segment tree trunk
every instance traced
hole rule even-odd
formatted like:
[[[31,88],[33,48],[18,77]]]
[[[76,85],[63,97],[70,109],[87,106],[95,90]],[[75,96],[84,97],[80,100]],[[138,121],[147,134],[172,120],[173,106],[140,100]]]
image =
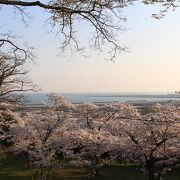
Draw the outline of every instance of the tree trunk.
[[[100,175],[99,170],[97,167],[93,167],[92,172],[92,176],[95,177],[99,176]]]
[[[151,159],[147,160],[146,164],[147,163],[148,178],[149,177],[148,179],[151,180],[155,180],[155,174],[154,176],[155,171],[154,173],[155,167],[155,163],[153,158],[149,158]]]
[[[49,170],[47,169],[42,168],[38,168],[34,177],[32,178],[35,180],[48,180],[49,178]]]
[[[99,164],[99,157],[95,157],[95,160],[92,165],[92,176],[95,177],[100,175],[98,164]]]

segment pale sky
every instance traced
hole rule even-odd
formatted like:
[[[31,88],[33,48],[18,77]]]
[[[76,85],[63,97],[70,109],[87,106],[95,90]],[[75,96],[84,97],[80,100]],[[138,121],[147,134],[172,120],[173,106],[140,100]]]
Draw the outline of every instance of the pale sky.
[[[49,26],[44,24],[46,17],[42,17],[38,8],[30,9],[32,17],[27,28],[22,22],[18,16],[15,21],[13,17],[13,12],[9,7],[4,8],[0,11],[1,21],[0,23],[1,31],[5,32],[8,29],[13,30],[14,34],[21,36],[24,42],[28,42],[35,48],[35,52],[38,58],[35,65],[34,64],[30,65],[31,70],[30,77],[33,81],[41,87],[43,92],[166,92],[180,89],[180,20],[180,7],[174,12],[168,13],[164,19],[158,20],[151,18],[151,14],[158,11],[154,8],[147,6],[137,5],[123,10],[123,13],[128,19],[124,25],[129,29],[125,32],[120,34],[120,40],[122,44],[129,47],[130,52],[124,52],[117,56],[114,63],[104,60],[106,53],[100,55],[91,50],[89,53],[91,56],[87,58],[79,55],[74,55],[70,58],[58,56],[58,42],[54,34],[50,32]],[[88,29],[81,29],[81,31],[85,33]],[[85,37],[83,34],[83,41]]]

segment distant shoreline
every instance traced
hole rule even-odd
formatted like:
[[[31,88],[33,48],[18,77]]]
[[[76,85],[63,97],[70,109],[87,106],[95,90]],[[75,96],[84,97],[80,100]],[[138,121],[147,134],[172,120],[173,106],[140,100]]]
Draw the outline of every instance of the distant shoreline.
[[[98,94],[100,93],[94,94],[96,93],[89,93],[83,94],[85,93],[80,94],[72,93],[68,93],[64,94],[58,94],[64,96],[68,101],[75,104],[88,103],[102,104],[103,103],[128,103],[135,104],[157,102],[161,102],[161,101],[165,102],[170,101],[179,101],[180,99],[180,95],[174,94],[136,94],[134,93],[130,94],[104,93]],[[37,93],[27,94],[27,99],[26,104],[30,105],[35,104],[41,104],[46,103],[48,102],[48,98],[47,94]]]
[[[179,98],[180,100],[180,95],[173,94],[161,95],[135,95],[131,94],[133,95],[91,95],[87,97],[103,97],[101,98],[106,97],[124,97],[139,98]]]
[[[93,103],[99,106],[106,104],[119,103],[123,103],[121,104],[125,103],[130,104],[136,107],[141,109],[147,107],[151,106],[152,105],[157,103],[164,104],[173,103],[171,102],[175,103],[179,101],[175,101],[171,100],[173,101],[142,101],[126,102],[95,102]],[[23,110],[28,111],[30,112],[36,110],[34,111],[41,110],[39,111],[43,110],[46,110],[47,108],[47,106],[46,105],[41,103],[42,104],[25,104],[18,110],[22,111]],[[74,104],[79,105],[84,103],[71,103]]]

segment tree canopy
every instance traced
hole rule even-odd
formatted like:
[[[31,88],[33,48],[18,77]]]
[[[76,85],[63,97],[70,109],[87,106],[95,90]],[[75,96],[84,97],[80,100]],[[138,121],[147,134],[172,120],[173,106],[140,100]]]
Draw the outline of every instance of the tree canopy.
[[[81,47],[77,33],[80,29],[79,23],[83,24],[87,24],[94,32],[91,38],[93,40],[88,44],[92,47],[99,50],[103,50],[105,46],[108,47],[108,51],[111,55],[111,60],[113,60],[117,53],[126,50],[126,47],[119,43],[117,39],[117,34],[124,29],[121,23],[127,19],[122,16],[121,12],[123,8],[134,4],[137,2],[141,2],[147,5],[157,4],[162,6],[162,10],[157,14],[153,14],[153,18],[154,17],[158,19],[164,16],[166,12],[170,9],[174,10],[178,6],[179,2],[178,0],[145,0],[141,1],[131,0],[85,0],[81,1],[77,0],[49,0],[45,2],[41,1],[32,1],[26,0],[22,1],[16,0],[0,0],[0,5],[2,6],[9,5],[13,7],[21,14],[23,19],[27,15],[25,8],[32,7],[37,7],[45,10],[49,15],[49,23],[54,27],[58,27],[58,33],[61,37],[61,47],[63,51],[68,47],[75,50],[82,51],[83,47]]]

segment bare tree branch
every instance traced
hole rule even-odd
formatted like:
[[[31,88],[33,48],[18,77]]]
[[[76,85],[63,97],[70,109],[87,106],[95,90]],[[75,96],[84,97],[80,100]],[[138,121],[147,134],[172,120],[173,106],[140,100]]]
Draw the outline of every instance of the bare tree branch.
[[[30,61],[34,60],[34,56],[30,48],[24,49],[26,48],[21,48],[18,44],[14,42],[14,37],[10,35],[1,35],[0,40],[0,101],[16,102],[21,100],[23,96],[23,94],[17,94],[20,92],[31,91],[36,89],[36,86],[29,80],[27,76],[28,74],[28,70],[26,70],[26,64]]]

